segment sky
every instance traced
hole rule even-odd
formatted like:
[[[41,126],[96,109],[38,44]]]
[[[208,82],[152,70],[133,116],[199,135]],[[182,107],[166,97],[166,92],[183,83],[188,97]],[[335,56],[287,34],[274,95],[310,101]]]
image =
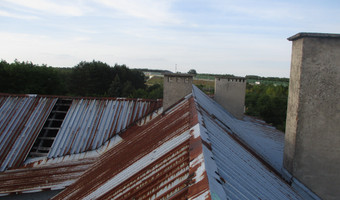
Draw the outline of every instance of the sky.
[[[112,0],[0,0],[0,59],[12,62],[16,59],[20,61],[30,61],[39,65],[44,64],[55,67],[72,67],[83,61],[99,60],[113,66],[115,64],[124,64],[131,68],[163,69],[172,71],[187,72],[191,69],[195,69],[199,73],[232,74],[239,76],[252,75],[279,77],[290,77],[291,42],[286,39],[299,32],[340,33],[340,0],[253,0]]]

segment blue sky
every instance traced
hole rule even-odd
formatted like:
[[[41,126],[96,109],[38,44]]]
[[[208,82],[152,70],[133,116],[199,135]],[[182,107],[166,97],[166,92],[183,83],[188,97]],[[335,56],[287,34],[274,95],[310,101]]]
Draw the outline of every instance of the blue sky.
[[[100,60],[111,65],[117,64],[125,64],[131,68],[165,69],[174,71],[176,65],[179,72],[186,72],[190,69],[195,69],[200,73],[234,74],[239,76],[250,75],[289,77],[291,50],[291,43],[285,39],[299,32],[317,32],[340,33],[340,1],[334,0],[315,1],[311,0],[288,0],[284,1],[266,0],[251,1],[247,0],[135,0],[22,0],[0,0],[0,58],[12,63],[16,58],[20,61],[31,61],[37,64],[46,64],[51,66],[72,67],[82,61]]]

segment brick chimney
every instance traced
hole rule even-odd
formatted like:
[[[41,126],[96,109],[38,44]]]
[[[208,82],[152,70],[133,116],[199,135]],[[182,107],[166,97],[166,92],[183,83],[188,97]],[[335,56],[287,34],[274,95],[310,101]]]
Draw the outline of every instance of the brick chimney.
[[[167,109],[177,102],[182,98],[191,93],[192,93],[192,90],[193,76],[189,74],[188,74],[166,73],[168,74],[164,74],[164,78],[163,101],[163,110]]]
[[[303,33],[299,33],[287,39],[293,42],[292,47],[292,52],[287,117],[286,127],[284,157],[284,167],[290,174],[323,199],[339,199],[340,195],[340,91],[340,34]]]
[[[230,78],[216,77],[215,80],[215,90],[214,99],[228,111],[235,117],[238,119],[242,119],[243,118],[245,103],[245,98],[246,82],[245,78]]]

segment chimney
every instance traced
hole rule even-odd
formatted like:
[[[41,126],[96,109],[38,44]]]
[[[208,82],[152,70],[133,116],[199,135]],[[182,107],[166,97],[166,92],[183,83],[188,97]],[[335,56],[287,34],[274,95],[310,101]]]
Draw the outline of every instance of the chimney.
[[[284,155],[284,167],[290,174],[323,199],[339,199],[340,195],[340,86],[340,34],[303,33],[299,33],[287,39],[293,42],[292,47],[292,53],[287,116]]]
[[[235,117],[238,119],[242,119],[243,118],[244,110],[245,98],[246,82],[245,78],[239,78],[241,77],[235,78],[230,78],[216,77],[215,80],[215,90],[214,99],[228,111]]]
[[[189,94],[192,93],[192,88],[193,76],[189,74],[188,74],[166,73],[168,74],[164,74],[164,78],[163,101],[163,109],[164,111],[170,107],[184,97]]]

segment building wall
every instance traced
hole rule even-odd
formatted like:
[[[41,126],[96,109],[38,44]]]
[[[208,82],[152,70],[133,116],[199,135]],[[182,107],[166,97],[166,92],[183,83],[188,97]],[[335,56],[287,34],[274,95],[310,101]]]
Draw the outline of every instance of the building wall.
[[[286,169],[291,173],[293,169],[293,159],[295,154],[296,132],[297,126],[299,97],[299,92],[301,72],[300,68],[302,61],[302,54],[303,40],[298,40],[294,42],[292,49],[292,53],[291,64],[290,75],[289,92],[287,112],[285,135],[284,164]]]
[[[297,179],[323,199],[339,199],[340,195],[340,107],[340,35],[316,34],[301,34],[289,39],[293,41],[290,83],[289,92],[287,116],[285,141],[284,162],[284,167]]]
[[[177,102],[182,98],[191,93],[192,93],[192,87],[193,79],[192,75],[182,74],[165,74],[164,76],[163,103],[163,110],[165,110]]]
[[[214,99],[228,111],[235,117],[239,119],[243,119],[244,109],[245,100],[246,80],[243,78],[215,78],[215,90]]]

